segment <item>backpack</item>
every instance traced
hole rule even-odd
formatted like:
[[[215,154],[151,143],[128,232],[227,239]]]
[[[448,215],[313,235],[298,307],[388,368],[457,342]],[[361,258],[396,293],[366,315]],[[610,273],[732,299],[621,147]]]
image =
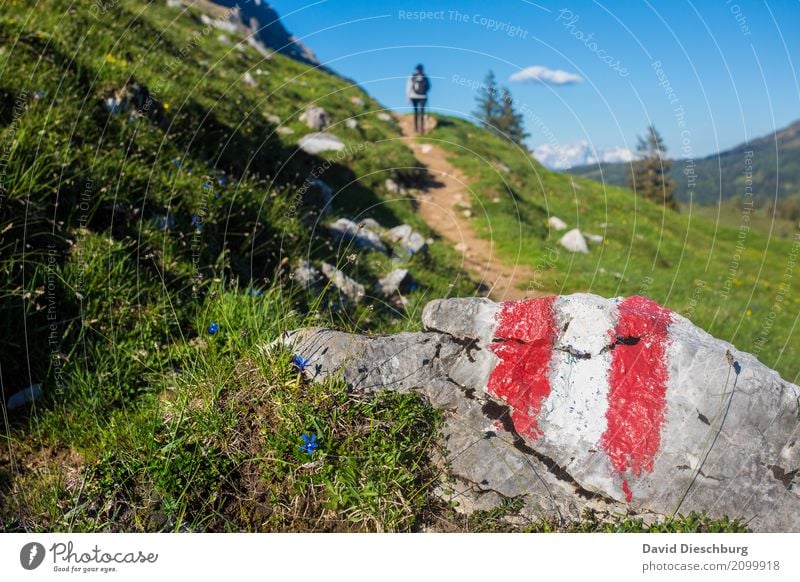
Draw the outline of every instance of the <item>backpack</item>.
[[[412,78],[412,88],[414,93],[418,95],[427,95],[429,88],[429,83],[428,79],[425,75],[419,74],[415,74]]]

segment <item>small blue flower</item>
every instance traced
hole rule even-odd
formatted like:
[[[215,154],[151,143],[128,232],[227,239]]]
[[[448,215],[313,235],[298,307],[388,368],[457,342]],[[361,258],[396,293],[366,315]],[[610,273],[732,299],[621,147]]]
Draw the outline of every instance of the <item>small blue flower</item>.
[[[414,250],[411,248],[407,248],[407,252],[409,255],[413,255],[414,254]]]
[[[226,176],[223,175],[219,177],[218,182],[219,185],[224,187],[225,186],[228,184],[228,180]]]
[[[212,188],[212,184],[209,182],[205,182],[203,185],[203,189],[208,190]]]
[[[219,327],[218,323],[214,322],[212,322],[208,327],[207,332],[212,335],[217,333],[219,331]]]
[[[219,197],[221,197],[219,193],[215,193],[214,195],[214,199],[217,200],[221,198]]]
[[[39,100],[45,97],[47,92],[40,90],[36,92],[35,91],[34,98],[37,100]]]
[[[309,456],[313,455],[314,451],[318,449],[319,446],[317,440],[317,436],[314,434],[308,435],[303,433],[302,438],[304,444],[299,447],[299,450],[304,452],[308,454]]]
[[[741,370],[741,366],[738,361],[734,361],[733,366],[735,372],[737,376],[740,374]]]
[[[256,297],[260,297],[263,293],[263,290],[253,289],[252,288],[248,290],[248,295]]]
[[[304,357],[295,354],[292,358],[293,365],[297,368],[300,373],[304,372],[310,363],[310,359],[302,358]]]
[[[174,158],[173,158],[172,162],[177,168],[181,168],[182,162],[181,164],[181,160],[177,157],[176,157]]]
[[[416,283],[412,283],[409,287],[409,290],[412,292],[416,291],[418,289],[418,285]]]

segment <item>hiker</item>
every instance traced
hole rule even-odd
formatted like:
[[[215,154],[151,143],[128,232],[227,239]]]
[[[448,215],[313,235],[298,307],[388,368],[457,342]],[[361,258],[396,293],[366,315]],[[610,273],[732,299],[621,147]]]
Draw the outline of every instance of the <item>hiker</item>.
[[[427,95],[430,89],[431,85],[429,78],[423,73],[423,64],[418,64],[415,69],[415,73],[408,79],[406,90],[406,95],[413,107],[414,111],[414,117],[415,131],[418,133],[424,133],[424,125],[425,107],[427,100]]]

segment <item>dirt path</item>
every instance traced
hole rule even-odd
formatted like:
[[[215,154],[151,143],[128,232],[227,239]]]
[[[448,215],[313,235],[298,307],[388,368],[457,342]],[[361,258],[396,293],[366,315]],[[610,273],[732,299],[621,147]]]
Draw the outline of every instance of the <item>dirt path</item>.
[[[422,195],[417,197],[419,214],[435,232],[453,244],[454,248],[462,254],[463,267],[488,290],[489,296],[495,300],[516,300],[541,295],[535,290],[526,291],[534,277],[533,271],[525,265],[504,264],[494,252],[493,241],[478,237],[468,218],[474,194],[469,191],[469,183],[461,171],[451,165],[444,150],[435,145],[419,143],[413,130],[413,116],[404,115],[398,117],[405,141],[417,157],[427,168],[435,182]]]

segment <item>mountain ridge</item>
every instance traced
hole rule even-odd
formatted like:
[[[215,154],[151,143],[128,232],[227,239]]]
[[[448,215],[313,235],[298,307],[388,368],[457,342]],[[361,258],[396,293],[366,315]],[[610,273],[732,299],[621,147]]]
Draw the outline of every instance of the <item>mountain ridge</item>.
[[[683,203],[693,202],[706,205],[745,195],[745,187],[751,185],[755,206],[761,206],[775,199],[782,199],[800,194],[800,119],[772,133],[737,145],[719,153],[692,160],[693,168],[687,159],[673,159],[670,174],[676,185],[676,198]],[[631,163],[605,162],[572,167],[564,171],[567,173],[619,186],[627,186]],[[689,179],[694,171],[694,187]],[[748,185],[747,180],[752,180],[752,184]]]

